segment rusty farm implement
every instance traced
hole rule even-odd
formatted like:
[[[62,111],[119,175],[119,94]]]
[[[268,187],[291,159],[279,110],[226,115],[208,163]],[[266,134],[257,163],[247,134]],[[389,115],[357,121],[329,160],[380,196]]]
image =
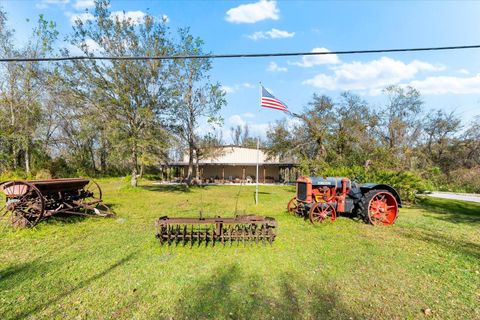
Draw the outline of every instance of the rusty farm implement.
[[[271,244],[274,240],[276,235],[274,231],[277,225],[275,219],[268,217],[249,215],[242,215],[231,218],[220,217],[212,218],[188,218],[184,217],[174,218],[170,218],[165,216],[158,219],[155,224],[156,236],[160,241],[161,244],[178,244],[194,246],[194,244],[201,245],[203,242],[207,247],[210,243],[214,247],[216,242],[224,245],[236,243],[254,242],[256,243]]]
[[[369,183],[360,185],[344,177],[298,177],[296,184],[296,196],[290,200],[287,206],[288,212],[308,217],[311,223],[321,223],[327,221],[334,222],[338,214],[352,214],[373,225],[390,225],[394,223],[398,215],[398,208],[401,207],[401,200],[397,191],[391,186],[384,184],[377,184]]]
[[[108,216],[113,215],[111,211],[106,205],[102,203],[102,192],[99,185],[95,182],[91,180],[80,178],[69,178],[67,179],[33,180],[29,181],[8,181],[0,184],[0,219],[7,223],[17,227],[33,227],[43,219],[59,214],[65,214],[87,216]]]

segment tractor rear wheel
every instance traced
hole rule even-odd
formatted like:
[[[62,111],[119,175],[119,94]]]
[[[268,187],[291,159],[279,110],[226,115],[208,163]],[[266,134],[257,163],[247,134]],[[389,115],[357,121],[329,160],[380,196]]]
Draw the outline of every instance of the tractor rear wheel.
[[[311,208],[309,214],[309,218],[311,223],[313,224],[318,223],[322,223],[326,221],[334,222],[336,218],[336,211],[334,207],[330,204],[328,203],[315,203]]]
[[[296,197],[293,197],[288,203],[287,207],[287,211],[292,214],[296,214],[297,209],[298,207],[298,203]]]
[[[364,194],[362,198],[357,205],[357,214],[367,223],[374,225],[390,225],[394,223],[398,214],[398,204],[394,195],[386,190],[372,190]]]

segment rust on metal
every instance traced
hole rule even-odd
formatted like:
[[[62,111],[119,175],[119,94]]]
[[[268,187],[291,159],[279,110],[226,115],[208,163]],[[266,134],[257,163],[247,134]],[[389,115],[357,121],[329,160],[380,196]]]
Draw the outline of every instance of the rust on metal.
[[[156,236],[162,245],[165,244],[169,245],[176,244],[188,245],[192,246],[195,244],[200,245],[203,243],[206,247],[211,243],[213,247],[217,241],[224,245],[236,243],[256,242],[254,243],[272,244],[276,236],[275,229],[277,226],[275,219],[269,217],[250,215],[242,215],[231,218],[216,217],[214,218],[189,218],[185,217],[175,218],[171,218],[164,216],[158,219],[155,224]]]
[[[4,182],[0,184],[0,200],[5,203],[0,203],[0,219],[14,226],[21,227],[32,227],[39,223],[41,220],[57,214],[70,214],[88,216],[109,216],[113,214],[109,207],[102,203],[102,192],[99,185],[95,181],[81,178],[69,178],[65,179],[35,180],[21,180]]]

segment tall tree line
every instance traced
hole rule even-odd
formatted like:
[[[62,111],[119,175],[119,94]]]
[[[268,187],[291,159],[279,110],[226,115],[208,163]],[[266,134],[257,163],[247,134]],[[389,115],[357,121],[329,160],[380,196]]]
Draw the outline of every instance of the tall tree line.
[[[211,60],[167,60],[117,61],[79,60],[58,64],[35,63],[10,63],[0,65],[0,171],[23,171],[27,174],[45,168],[55,175],[109,173],[130,172],[132,186],[136,186],[138,177],[143,173],[145,166],[156,164],[167,158],[168,150],[173,145],[185,146],[190,152],[189,176],[193,177],[194,151],[200,148],[201,139],[195,129],[203,118],[212,124],[222,122],[217,113],[225,104],[224,94],[218,83],[210,81]],[[16,45],[15,31],[7,28],[7,14],[0,9],[0,55],[4,57],[22,56],[39,57],[60,54],[64,55],[151,56],[182,54],[201,54],[203,43],[200,38],[193,37],[188,29],[181,29],[176,33],[169,30],[165,21],[148,14],[141,21],[110,14],[108,0],[98,0],[92,13],[93,19],[77,20],[65,41],[70,45],[57,51],[53,49],[58,37],[54,22],[48,22],[41,16],[28,42],[20,48]]]
[[[480,115],[468,123],[463,123],[458,115],[453,112],[448,113],[442,110],[426,110],[420,94],[416,89],[409,87],[388,86],[383,92],[386,102],[382,105],[370,105],[359,96],[348,92],[344,93],[336,100],[327,96],[314,94],[311,101],[301,113],[289,119],[277,122],[270,127],[267,134],[269,152],[271,156],[279,156],[284,159],[293,159],[300,162],[304,174],[323,174],[333,168],[363,167],[365,171],[369,170],[403,172],[413,172],[426,179],[438,178],[440,183],[456,182],[458,184],[471,185],[476,190],[480,191]],[[471,179],[478,179],[474,184]]]

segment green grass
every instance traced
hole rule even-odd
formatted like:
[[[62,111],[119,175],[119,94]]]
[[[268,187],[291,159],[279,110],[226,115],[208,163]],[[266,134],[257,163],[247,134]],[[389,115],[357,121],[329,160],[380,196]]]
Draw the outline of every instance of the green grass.
[[[260,206],[254,206],[254,187],[242,187],[238,204],[239,211],[276,217],[279,225],[277,238],[272,246],[193,247],[161,247],[154,237],[154,220],[160,216],[197,216],[201,207],[205,215],[233,216],[238,186],[215,186],[202,188],[162,187],[146,182],[137,190],[126,187],[120,179],[100,180],[106,201],[118,214],[116,218],[64,219],[50,219],[33,230],[3,231],[0,236],[0,319],[32,318],[37,319],[199,319],[293,319],[403,319],[407,318],[480,319],[480,205],[427,199],[421,201],[421,207],[401,209],[399,218],[394,226],[376,228],[343,216],[333,224],[314,226],[301,218],[288,215],[285,211],[286,202],[293,196],[294,187],[260,186]],[[424,309],[432,309],[429,317],[424,314]]]

